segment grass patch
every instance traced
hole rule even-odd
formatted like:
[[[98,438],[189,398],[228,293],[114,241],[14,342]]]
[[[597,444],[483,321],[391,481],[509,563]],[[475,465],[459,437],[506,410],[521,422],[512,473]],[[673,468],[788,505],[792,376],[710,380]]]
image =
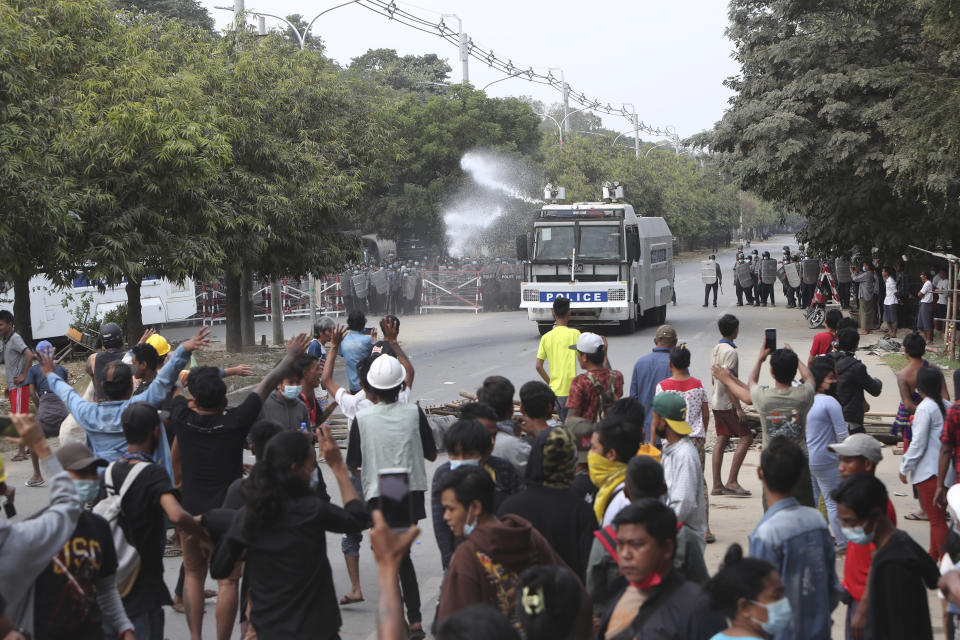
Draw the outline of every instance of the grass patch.
[[[949,371],[960,369],[960,362],[948,358],[943,354],[931,352],[927,352],[926,359],[932,364],[942,368],[945,367],[944,374],[949,378]],[[898,372],[906,366],[909,360],[905,354],[901,353],[882,354],[881,358],[894,372]]]

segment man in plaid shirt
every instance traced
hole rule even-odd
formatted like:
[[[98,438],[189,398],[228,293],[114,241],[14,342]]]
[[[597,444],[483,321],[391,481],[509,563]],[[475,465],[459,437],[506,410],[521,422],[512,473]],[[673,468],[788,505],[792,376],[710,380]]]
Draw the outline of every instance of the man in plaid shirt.
[[[935,504],[944,508],[947,506],[945,480],[952,463],[960,479],[960,396],[957,395],[960,390],[960,369],[953,373],[954,393],[955,403],[948,408],[941,436],[941,448],[938,468],[937,487],[934,499]]]

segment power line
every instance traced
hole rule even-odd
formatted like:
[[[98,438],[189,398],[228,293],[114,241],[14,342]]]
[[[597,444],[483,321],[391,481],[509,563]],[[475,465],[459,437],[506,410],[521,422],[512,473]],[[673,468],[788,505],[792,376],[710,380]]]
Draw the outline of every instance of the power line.
[[[410,28],[439,37],[450,43],[459,47],[459,33],[447,26],[442,18],[437,22],[417,15],[398,6],[396,0],[359,0],[357,4],[371,11]],[[532,66],[518,65],[513,63],[512,59],[504,59],[495,54],[492,49],[486,49],[477,44],[470,37],[465,45],[469,56],[495,70],[539,84],[547,85],[562,91],[562,82],[549,71],[545,74],[535,71]],[[576,91],[567,83],[569,99],[583,107],[587,107],[594,111],[610,115],[617,115],[632,120],[633,114],[624,107],[616,108],[609,101],[605,104],[598,100],[588,97],[585,93]],[[640,121],[638,129],[653,136],[678,138],[676,132],[669,127],[659,128]]]

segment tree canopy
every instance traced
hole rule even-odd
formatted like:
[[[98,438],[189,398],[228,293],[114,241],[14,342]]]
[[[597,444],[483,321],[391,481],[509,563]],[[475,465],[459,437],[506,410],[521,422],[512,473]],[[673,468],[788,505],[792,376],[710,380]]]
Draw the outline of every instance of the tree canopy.
[[[832,0],[814,3],[798,0],[733,0],[730,4],[730,35],[742,73],[726,83],[735,92],[730,108],[706,140],[712,150],[723,153],[726,167],[743,188],[807,219],[800,238],[825,251],[878,248],[886,255],[898,255],[906,242],[934,247],[941,241],[960,238],[957,129],[960,112],[955,89],[957,19],[945,1],[902,2],[897,0]]]

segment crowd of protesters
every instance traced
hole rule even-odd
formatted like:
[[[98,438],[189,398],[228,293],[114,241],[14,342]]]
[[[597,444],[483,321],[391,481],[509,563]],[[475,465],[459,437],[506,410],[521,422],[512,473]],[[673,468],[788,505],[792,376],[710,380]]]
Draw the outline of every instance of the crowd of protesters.
[[[933,638],[927,591],[938,587],[960,605],[960,574],[940,571],[936,562],[951,557],[946,508],[960,509],[960,493],[948,490],[960,465],[960,403],[951,406],[942,372],[924,364],[925,339],[913,333],[903,343],[912,364],[900,374],[902,420],[909,426],[899,477],[915,487],[931,532],[926,551],[900,529],[886,488],[876,475],[883,447],[864,431],[865,393],[876,397],[882,386],[855,356],[860,334],[833,313],[804,360],[788,346],[762,349],[745,381],[740,377],[738,318],[727,313],[716,321],[716,345],[709,354],[692,352],[670,324],[657,328],[652,351],[636,360],[629,379],[611,367],[607,339],[569,327],[570,300],[554,301],[555,328],[541,337],[534,368],[540,378],[516,386],[504,376],[488,376],[438,442],[414,391],[415,366],[399,344],[400,318],[389,314],[372,331],[358,308],[339,326],[327,318],[288,343],[284,357],[237,405],[228,408],[226,375],[249,375],[249,367],[197,367],[193,355],[208,346],[207,328],[175,348],[150,331],[127,353],[118,328],[104,327],[104,348],[87,362],[92,384],[85,397],[69,386],[48,342],[29,348],[16,334],[12,316],[0,311],[0,341],[21,452],[35,461],[28,488],[50,483],[50,505],[31,519],[12,519],[14,494],[0,466],[0,492],[9,508],[0,521],[0,638],[164,639],[164,607],[174,603],[162,574],[168,527],[175,527],[184,559],[177,590],[191,638],[202,638],[206,575],[216,580],[216,636],[225,640],[240,626],[243,638],[338,638],[342,608],[363,601],[359,559],[366,531],[377,563],[379,637],[574,639],[691,638],[831,638],[834,611],[841,600],[848,605],[844,629],[847,638]],[[750,405],[760,418],[762,515],[743,546],[731,544],[718,568],[704,561],[705,546],[715,540],[707,505],[718,497],[756,499],[740,482],[743,461],[755,438],[743,408]],[[444,571],[438,592],[424,593],[410,551],[427,509],[428,492],[433,530]],[[350,580],[349,590],[337,597],[326,533],[343,534],[341,550]],[[344,455],[326,423],[335,407],[348,419],[347,449]],[[689,373],[692,359],[710,357],[710,388]],[[960,606],[950,604],[947,633],[957,633]],[[712,426],[716,436],[708,474],[706,436]],[[335,479],[340,498],[325,484],[322,464]],[[346,387],[333,380],[338,361],[346,369]],[[64,442],[54,454],[45,438],[60,433]],[[722,474],[727,445],[734,445],[726,477]],[[449,458],[429,474],[441,447]],[[835,571],[837,554],[846,554],[842,576]],[[74,420],[73,438],[61,427]],[[815,508],[822,496],[828,517]],[[245,449],[256,462],[244,465]]]

